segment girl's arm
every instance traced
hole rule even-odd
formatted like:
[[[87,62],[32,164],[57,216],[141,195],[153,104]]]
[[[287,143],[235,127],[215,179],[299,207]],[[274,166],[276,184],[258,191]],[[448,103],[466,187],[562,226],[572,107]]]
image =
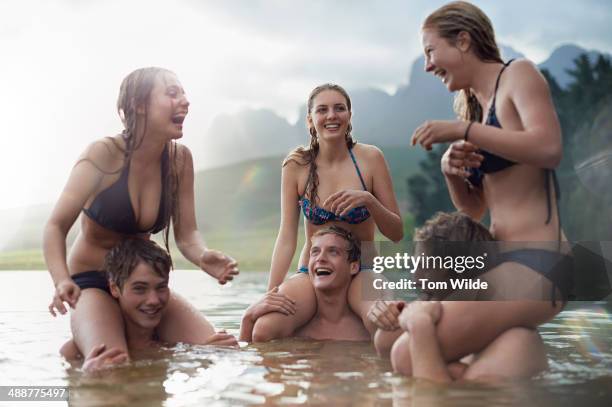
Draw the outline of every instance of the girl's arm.
[[[393,186],[388,165],[381,150],[372,146],[373,163],[372,170],[372,194],[374,198],[367,207],[382,234],[394,242],[400,241],[403,237],[403,226],[396,197]]]
[[[89,198],[97,189],[104,176],[100,168],[107,169],[111,166],[112,156],[108,145],[103,141],[98,141],[88,147],[72,170],[68,180],[45,226],[43,234],[43,251],[46,263],[56,288],[56,295],[49,309],[53,315],[55,308],[62,313],[66,312],[63,302],[68,302],[73,308],[79,296],[79,289],[72,281],[69,274],[66,258],[66,236],[79,215],[81,210]]]
[[[236,261],[220,252],[208,249],[197,227],[195,214],[194,197],[194,178],[193,159],[190,151],[187,147],[177,144],[176,154],[177,154],[179,176],[178,203],[175,214],[173,225],[176,244],[182,254],[191,262],[205,271],[218,280],[222,284],[233,279],[233,277],[239,273]]]
[[[299,200],[298,185],[298,164],[290,160],[282,169],[281,190],[281,218],[279,230],[275,244],[271,262],[269,282],[268,283],[268,291],[279,286],[283,281],[287,273],[296,250],[298,229],[299,213],[298,198]]]

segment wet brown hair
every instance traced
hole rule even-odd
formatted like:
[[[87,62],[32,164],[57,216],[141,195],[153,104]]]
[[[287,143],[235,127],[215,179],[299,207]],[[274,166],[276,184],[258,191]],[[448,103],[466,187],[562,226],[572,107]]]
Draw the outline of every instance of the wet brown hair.
[[[117,285],[122,290],[125,283],[139,263],[143,262],[151,267],[155,273],[164,279],[168,280],[170,271],[173,267],[170,255],[153,241],[144,239],[130,238],[122,241],[117,245],[106,255],[103,268],[106,273],[109,280]]]
[[[481,9],[470,3],[463,1],[455,1],[442,6],[427,17],[423,24],[422,29],[430,28],[435,29],[440,37],[445,39],[454,47],[461,32],[467,32],[471,39],[470,50],[482,61],[503,63],[495,37],[494,31],[491,21]],[[461,119],[469,121],[482,121],[482,109],[475,96],[470,89],[462,89],[456,94],[454,105],[455,111]]]
[[[489,230],[483,225],[461,212],[448,213],[438,212],[421,227],[415,230],[414,241],[419,243],[415,246],[415,255],[421,255],[441,257],[449,256],[456,258],[467,256],[477,257],[482,255],[485,250],[492,258],[497,252],[497,246],[487,243],[495,240]],[[451,269],[443,269],[424,272],[439,281],[448,281],[460,278],[476,278],[488,269],[481,270],[477,269],[467,270],[462,274],[458,274]],[[447,290],[443,289],[422,290],[420,298],[424,300],[439,299],[445,298],[448,294]],[[417,278],[424,278],[422,269]]]
[[[107,171],[101,168],[92,160],[86,157],[76,162],[87,161],[93,164],[97,169],[105,174],[115,174],[123,170],[130,162],[134,151],[139,148],[146,134],[146,126],[151,95],[157,79],[161,75],[176,75],[167,69],[156,67],[148,67],[135,70],[125,77],[121,83],[117,103],[117,111],[125,128],[120,133],[125,143],[125,147],[121,146],[114,138],[108,137],[114,146],[124,153],[123,165],[115,171]],[[164,221],[163,240],[167,251],[169,252],[169,234],[171,219],[178,221],[178,194],[179,182],[177,164],[177,152],[176,143],[172,141],[167,143],[167,147],[170,160],[169,170],[165,175],[162,188],[163,194],[161,200],[167,204],[159,207],[165,209],[162,217]],[[144,108],[144,127],[139,129],[137,108]]]
[[[331,234],[338,236],[347,241],[348,245],[347,250],[348,256],[348,260],[350,263],[360,261],[361,251],[360,245],[360,241],[349,231],[341,227],[334,225],[319,230],[313,234],[311,240],[315,237]]]
[[[421,242],[440,241],[468,242],[487,241],[495,240],[489,230],[482,224],[473,220],[467,215],[461,212],[446,213],[444,212],[438,212],[421,227],[416,229],[413,240]]]
[[[317,190],[319,182],[317,172],[316,158],[319,150],[319,144],[317,134],[314,127],[309,127],[310,141],[308,147],[303,146],[299,146],[288,155],[283,162],[282,167],[286,166],[289,162],[293,161],[300,165],[309,165],[309,173],[305,188],[304,196],[310,200],[314,206],[318,201]],[[331,90],[338,92],[345,98],[349,113],[352,109],[351,100],[345,89],[336,84],[327,83],[314,88],[311,92],[308,98],[307,105],[307,114],[310,115],[314,106],[314,100],[322,91]],[[350,149],[356,144],[351,135],[352,127],[351,123],[349,123],[345,137],[347,147]]]

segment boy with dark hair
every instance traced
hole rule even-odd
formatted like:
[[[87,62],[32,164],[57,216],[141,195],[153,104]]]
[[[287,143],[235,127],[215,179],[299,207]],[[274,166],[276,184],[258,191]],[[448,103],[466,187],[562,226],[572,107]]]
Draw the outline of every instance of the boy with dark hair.
[[[170,298],[170,292],[168,285],[172,261],[168,253],[151,240],[139,239],[126,239],[112,249],[105,258],[104,271],[108,277],[108,287],[96,287],[108,291],[118,302],[125,324],[125,333],[129,350],[139,350],[155,347],[159,342],[157,330]],[[83,370],[95,370],[105,366],[124,362],[130,359],[126,353],[114,348],[106,349],[103,343],[94,348],[83,366]],[[60,353],[68,359],[78,359],[81,355],[74,341],[70,340],[62,346]],[[234,337],[222,331],[211,336],[210,342],[219,345],[237,345]]]

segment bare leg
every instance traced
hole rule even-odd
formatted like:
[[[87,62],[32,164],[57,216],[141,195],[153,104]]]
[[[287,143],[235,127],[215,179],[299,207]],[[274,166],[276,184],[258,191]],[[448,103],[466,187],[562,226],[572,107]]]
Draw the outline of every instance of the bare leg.
[[[475,360],[466,370],[463,378],[467,380],[480,380],[488,378],[528,378],[544,370],[548,367],[547,359],[544,345],[540,336],[536,330],[523,328],[514,328],[505,332],[492,342],[487,348],[477,355]]]
[[[390,355],[391,363],[394,371],[405,376],[412,376],[412,368],[410,346],[410,338],[408,332],[403,332],[401,336],[393,343]]]
[[[562,309],[562,305],[558,302],[554,308],[549,301],[513,301],[463,302],[455,301],[453,302],[443,302],[443,310],[441,319],[437,325],[437,334],[444,359],[448,362],[458,360],[467,355],[479,352],[504,332],[515,327],[535,328],[539,325],[551,319]]]
[[[215,332],[213,325],[206,319],[202,313],[181,296],[173,292],[168,303],[164,316],[158,328],[160,338],[163,342],[172,343],[182,342],[192,344],[206,344],[209,339]]]
[[[400,329],[397,329],[393,331],[387,331],[378,329],[374,337],[374,345],[377,352],[380,357],[390,357],[390,353],[393,345],[395,341],[399,338],[404,331]]]
[[[75,309],[71,313],[71,328],[74,340],[78,349],[82,355],[89,355],[93,348],[102,344],[106,345],[106,349],[116,348],[128,354],[127,344],[125,339],[124,324],[123,318],[118,304],[109,294],[101,290],[94,288],[82,290],[80,297]]]
[[[277,312],[272,312],[261,317],[256,321],[253,330],[252,338],[254,342],[263,342],[290,336],[299,328],[312,319],[316,312],[316,297],[311,283],[308,277],[305,273],[301,273],[285,281],[279,288],[279,292],[294,300],[296,305],[296,313],[293,315],[287,315]]]
[[[442,316],[436,327],[436,334],[444,362],[456,361],[468,355],[480,352],[507,330],[517,327],[534,328],[555,316],[562,309],[562,304],[557,303],[556,307],[552,307],[550,301],[507,301],[469,302],[456,301],[452,302],[443,302],[443,309]],[[404,333],[393,346],[391,353],[392,364],[397,366],[396,371],[408,376],[412,375],[408,333]]]
[[[69,339],[67,342],[62,345],[59,352],[61,356],[68,360],[73,360],[82,359],[82,356],[73,339]]]

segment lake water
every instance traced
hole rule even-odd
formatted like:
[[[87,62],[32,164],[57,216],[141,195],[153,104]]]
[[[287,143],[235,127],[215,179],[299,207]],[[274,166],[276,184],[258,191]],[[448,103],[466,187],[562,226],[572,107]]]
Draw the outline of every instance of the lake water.
[[[298,340],[286,340],[234,349],[181,345],[157,352],[153,358],[137,361],[126,367],[111,370],[100,377],[85,377],[61,358],[56,351],[70,335],[68,316],[53,319],[46,310],[53,290],[49,273],[30,271],[0,271],[0,385],[70,386],[71,406],[223,406],[250,405],[321,405],[332,406],[367,405],[394,406],[427,405],[480,406],[503,405],[612,405],[612,307],[605,303],[574,303],[552,321],[539,328],[548,350],[550,370],[531,380],[490,384],[463,383],[442,385],[400,377],[391,373],[390,363],[378,357],[371,345],[362,343]],[[175,271],[170,285],[199,308],[216,326],[237,335],[243,310],[264,293],[267,276],[263,273],[243,273],[231,287],[221,287],[203,273],[195,271]],[[19,406],[46,405],[42,403],[19,402]],[[66,406],[66,402],[53,402],[52,406]]]

